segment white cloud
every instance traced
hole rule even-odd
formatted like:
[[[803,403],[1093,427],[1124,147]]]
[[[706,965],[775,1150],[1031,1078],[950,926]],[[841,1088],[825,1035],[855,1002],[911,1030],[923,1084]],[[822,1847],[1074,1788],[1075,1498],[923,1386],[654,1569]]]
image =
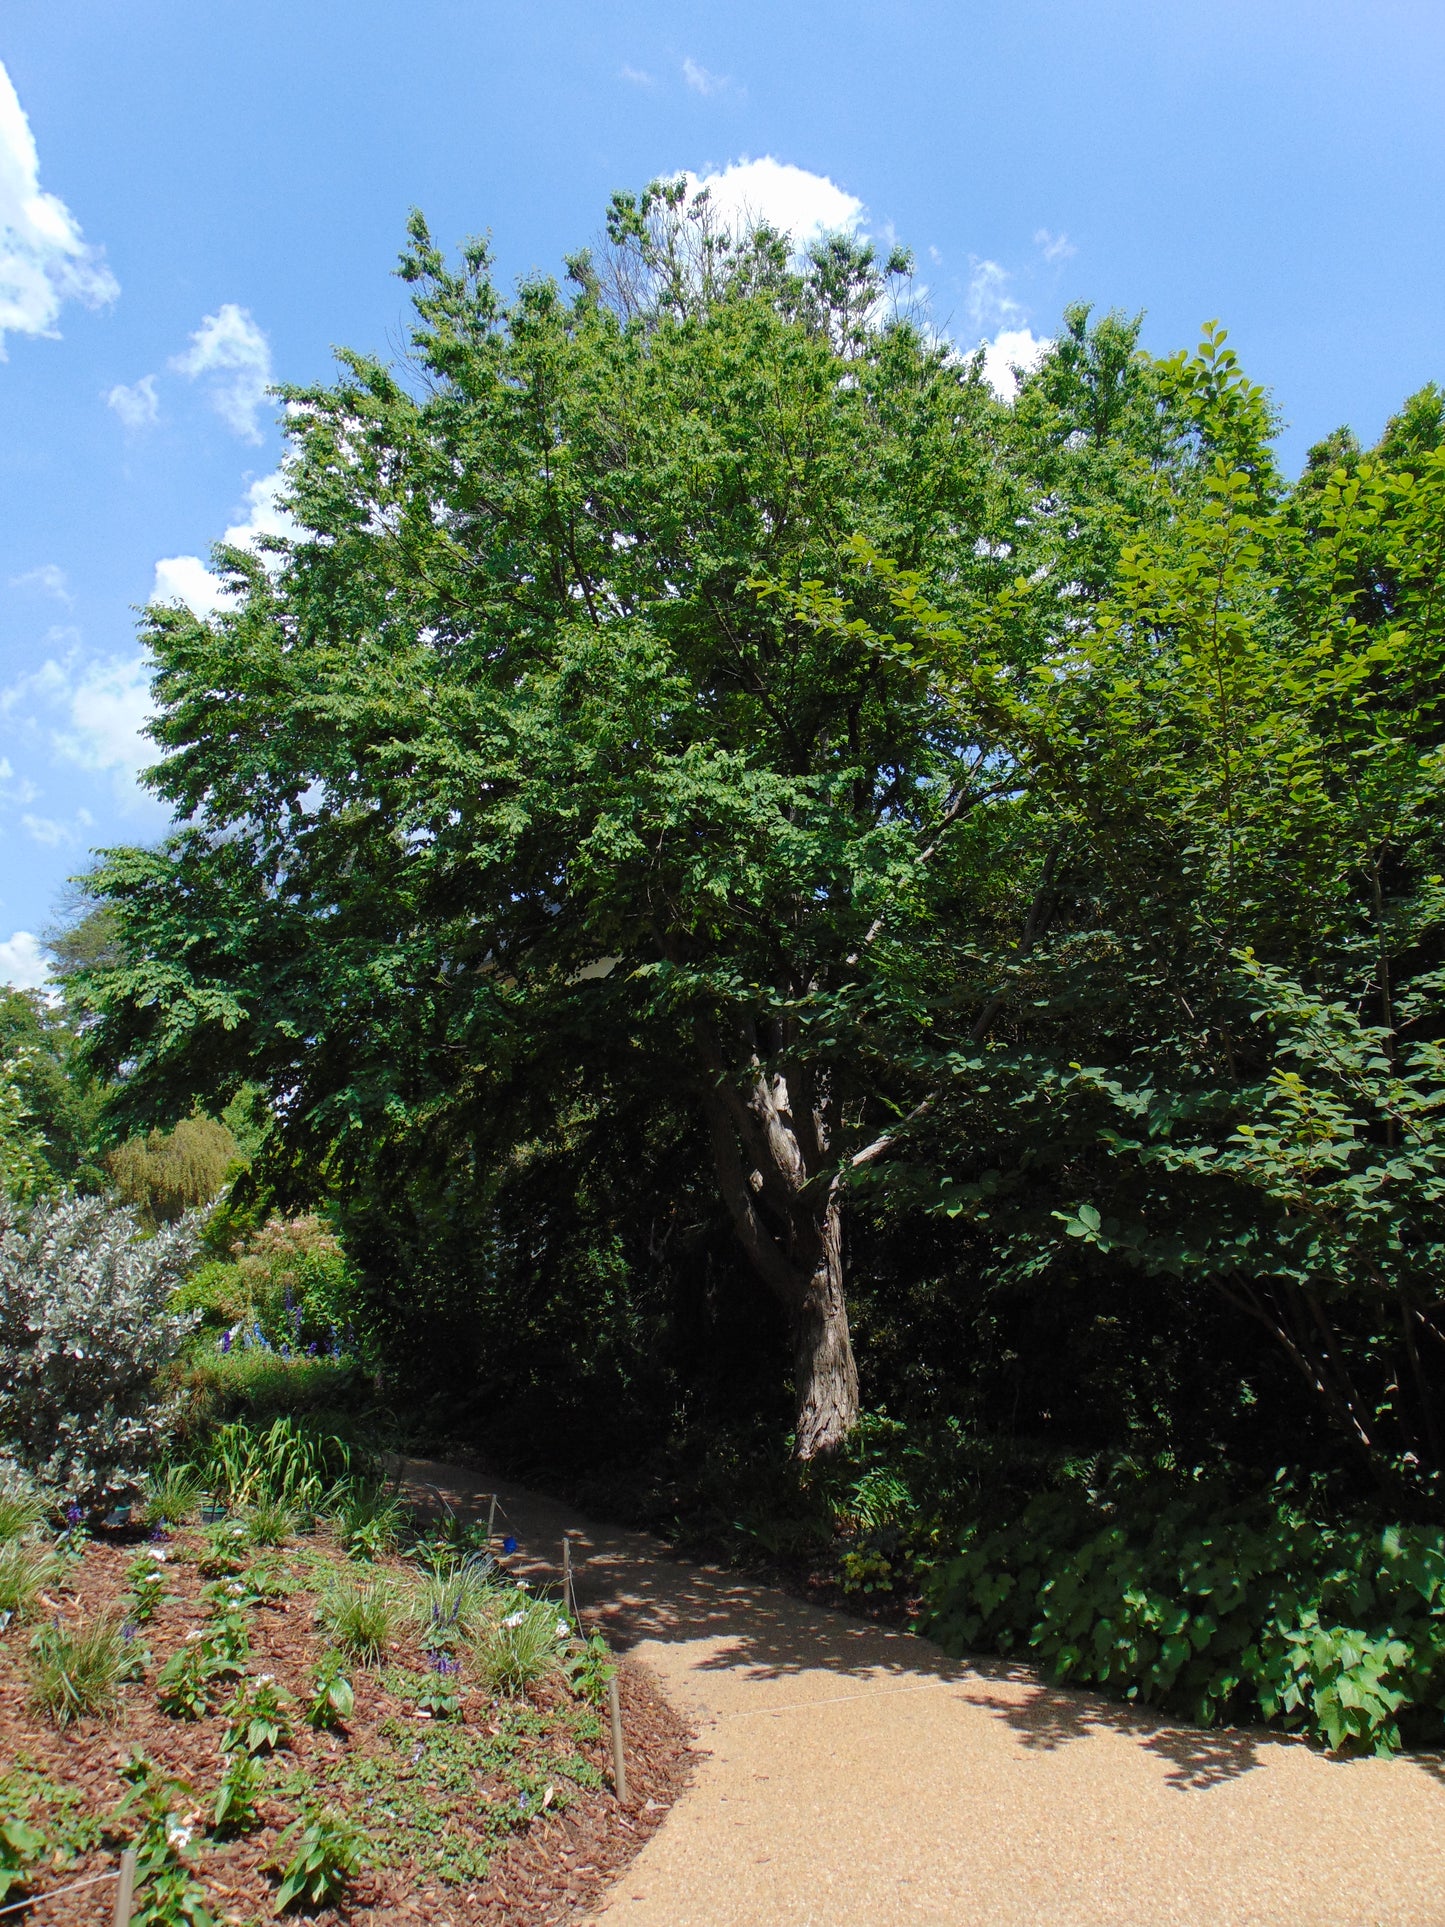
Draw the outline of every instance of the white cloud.
[[[220,580],[196,555],[179,555],[158,560],[156,564],[153,585],[147,601],[162,604],[182,603],[203,621],[230,605]]]
[[[619,77],[635,86],[646,89],[651,89],[655,87],[656,83],[653,76],[644,70],[637,69],[625,63],[619,71]]]
[[[18,930],[8,939],[0,942],[0,981],[19,989],[42,989],[48,980],[49,967],[39,942],[31,932]]]
[[[156,747],[141,734],[151,712],[150,691],[151,661],[145,654],[92,660],[77,680],[68,677],[63,701],[68,714],[69,728],[52,733],[56,750],[82,767],[133,781],[140,770],[157,761]]]
[[[5,359],[5,332],[52,336],[63,302],[73,299],[95,307],[116,299],[120,287],[96,250],[84,243],[79,227],[63,201],[40,188],[38,154],[30,126],[5,66],[0,62],[0,360]]]
[[[730,86],[730,78],[712,72],[690,57],[683,57],[682,72],[686,85],[694,91],[706,97],[725,90]]]
[[[1012,276],[994,260],[971,257],[971,268],[967,299],[967,314],[973,327],[984,334],[1023,322],[1026,310],[1006,291]]]
[[[1073,257],[1077,252],[1077,248],[1062,231],[1055,236],[1046,228],[1039,228],[1033,236],[1035,244],[1039,246],[1045,261],[1052,264]]]
[[[233,303],[224,303],[215,314],[204,317],[200,328],[191,336],[192,348],[171,360],[172,368],[190,378],[215,377],[208,385],[213,406],[232,429],[244,439],[257,443],[263,439],[257,418],[272,380],[269,341],[246,310]]]
[[[1037,337],[1027,328],[1011,330],[1002,330],[991,340],[980,344],[984,357],[983,370],[985,378],[1001,400],[1011,401],[1018,392],[1018,381],[1013,371],[1016,365],[1027,372],[1036,367],[1052,344],[1051,339]]]
[[[94,826],[94,819],[88,810],[80,808],[76,812],[73,826],[53,819],[40,817],[28,812],[21,816],[22,825],[33,839],[48,847],[75,846],[88,841],[85,833]]]
[[[827,177],[765,155],[756,160],[742,159],[715,173],[700,177],[688,171],[685,176],[690,194],[706,189],[713,205],[728,223],[744,224],[749,220],[763,220],[789,235],[799,252],[822,234],[840,231],[853,234],[860,226],[866,205]]]
[[[54,564],[45,564],[10,579],[10,586],[16,588],[31,588],[50,596],[68,605],[73,602],[64,570]]]
[[[135,430],[154,425],[159,418],[159,403],[155,385],[156,377],[148,373],[132,385],[116,384],[105,393],[104,400],[127,428]]]
[[[182,555],[158,560],[149,601],[156,603],[181,602],[203,621],[232,605],[219,577],[196,555]],[[258,553],[257,538],[263,535],[293,536],[297,525],[279,501],[285,482],[285,469],[280,468],[250,484],[245,496],[246,519],[225,529],[222,539],[225,544]]]

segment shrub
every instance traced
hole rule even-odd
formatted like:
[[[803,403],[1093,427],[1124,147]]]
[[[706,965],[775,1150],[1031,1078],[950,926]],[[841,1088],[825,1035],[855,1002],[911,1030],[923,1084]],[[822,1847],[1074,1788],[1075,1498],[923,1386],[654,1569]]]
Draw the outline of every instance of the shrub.
[[[99,1616],[74,1629],[57,1620],[37,1633],[31,1643],[30,1698],[32,1707],[61,1727],[87,1715],[108,1717],[116,1708],[120,1683],[133,1673],[134,1657],[128,1632],[115,1617]]]
[[[485,1621],[473,1642],[478,1672],[492,1691],[521,1694],[541,1679],[563,1670],[564,1647],[572,1639],[572,1630],[555,1603],[542,1599],[532,1601],[519,1594],[509,1610]]]
[[[263,1494],[250,1509],[245,1521],[247,1532],[253,1546],[278,1547],[285,1544],[295,1531],[297,1515],[286,1501]]]
[[[387,1583],[381,1579],[368,1579],[355,1584],[339,1584],[322,1597],[319,1610],[320,1618],[336,1645],[346,1654],[364,1665],[374,1665],[379,1661],[395,1632],[399,1615],[396,1602]]]
[[[0,1436],[41,1482],[99,1510],[131,1495],[165,1437],[165,1419],[154,1398],[154,1373],[174,1355],[191,1321],[166,1309],[174,1286],[193,1256],[198,1230],[189,1219],[143,1242],[131,1214],[92,1197],[38,1202],[22,1213],[0,1197]]]
[[[420,1644],[429,1652],[452,1651],[459,1641],[471,1637],[482,1621],[494,1593],[484,1573],[470,1565],[463,1565],[448,1573],[435,1572],[420,1582],[412,1601],[412,1615],[418,1627]]]
[[[183,1120],[168,1134],[153,1129],[146,1137],[131,1138],[107,1155],[108,1172],[123,1202],[134,1209],[146,1230],[181,1219],[187,1211],[213,1203],[239,1162],[237,1142],[225,1125],[200,1115]]]
[[[931,1634],[953,1651],[971,1648],[1032,1655],[1054,1679],[1090,1683],[1138,1701],[1173,1708],[1206,1725],[1222,1720],[1272,1720],[1340,1749],[1367,1747],[1384,1754],[1401,1745],[1402,1724],[1414,1739],[1438,1745],[1445,1729],[1445,1531],[1438,1527],[1331,1526],[1314,1521],[1279,1493],[1240,1504],[1204,1486],[1184,1492],[1142,1486],[1119,1497],[1074,1491],[1041,1495],[1006,1525],[966,1529],[960,1555],[937,1566],[927,1584]]]

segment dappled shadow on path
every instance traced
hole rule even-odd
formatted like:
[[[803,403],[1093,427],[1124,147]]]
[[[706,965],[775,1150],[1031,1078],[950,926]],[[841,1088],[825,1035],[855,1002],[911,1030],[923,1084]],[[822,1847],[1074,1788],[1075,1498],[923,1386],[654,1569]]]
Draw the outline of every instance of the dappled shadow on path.
[[[515,1535],[519,1549],[505,1564],[533,1585],[555,1587],[560,1579],[563,1535],[570,1539],[576,1598],[584,1623],[600,1630],[621,1651],[647,1640],[701,1645],[691,1669],[763,1682],[828,1672],[865,1689],[930,1684],[1005,1723],[1026,1753],[1046,1752],[1111,1735],[1124,1738],[1166,1763],[1165,1786],[1182,1793],[1218,1789],[1265,1764],[1261,1748],[1304,1743],[1272,1732],[1187,1727],[1087,1690],[1057,1690],[1026,1666],[1000,1659],[953,1660],[924,1639],[817,1606],[720,1568],[683,1561],[652,1536],[586,1520],[574,1508],[507,1482],[451,1465],[409,1459],[399,1473],[417,1501],[468,1518],[485,1516],[494,1489],[499,1500],[498,1529]],[[1445,1783],[1441,1762],[1422,1758],[1417,1764]]]
[[[1179,1726],[1140,1709],[1119,1704],[1096,1694],[1062,1692],[1032,1679],[1027,1698],[996,1696],[974,1690],[969,1696],[973,1703],[984,1707],[1010,1727],[1027,1751],[1049,1751],[1105,1733],[1121,1734],[1171,1765],[1164,1783],[1178,1792],[1203,1791],[1225,1784],[1262,1764],[1260,1745],[1281,1743],[1279,1737],[1240,1729],[1209,1729]]]

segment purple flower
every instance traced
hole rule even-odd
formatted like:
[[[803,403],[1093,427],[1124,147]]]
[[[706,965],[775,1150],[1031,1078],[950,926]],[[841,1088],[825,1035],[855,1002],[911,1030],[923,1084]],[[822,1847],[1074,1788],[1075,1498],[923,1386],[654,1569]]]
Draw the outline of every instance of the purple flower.
[[[120,1631],[124,1643],[128,1645],[134,1640],[136,1633],[136,1624],[130,1620],[126,1620],[122,1625]]]
[[[72,1502],[66,1509],[64,1516],[68,1525],[72,1527],[79,1525],[83,1519],[84,1515],[82,1507],[77,1502]]]
[[[432,1667],[440,1676],[454,1676],[460,1673],[460,1661],[451,1655],[443,1652],[437,1652],[432,1655]]]
[[[232,1344],[232,1333],[228,1329],[223,1335],[220,1342],[220,1351],[224,1354],[229,1354]]]
[[[306,1348],[308,1356],[317,1357],[319,1350],[318,1342],[313,1339]]]
[[[168,1542],[170,1535],[162,1525],[156,1525],[148,1536],[152,1544]]]

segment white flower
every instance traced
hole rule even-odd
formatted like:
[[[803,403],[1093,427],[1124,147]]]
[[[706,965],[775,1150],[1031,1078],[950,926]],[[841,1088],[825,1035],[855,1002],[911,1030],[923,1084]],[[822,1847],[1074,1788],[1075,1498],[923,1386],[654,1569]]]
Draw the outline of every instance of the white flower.
[[[556,1627],[556,1636],[559,1640],[564,1639],[570,1636],[570,1627],[565,1620],[558,1620]]]
[[[519,1610],[506,1617],[501,1622],[502,1627],[506,1629],[514,1629],[523,1623],[525,1616],[523,1611]]]
[[[167,1839],[169,1844],[177,1850],[181,1850],[188,1846],[192,1837],[192,1830],[173,1821],[167,1825]]]
[[[152,1561],[156,1563],[164,1563],[168,1557],[166,1550],[159,1548],[152,1548],[151,1553]]]
[[[269,1674],[264,1674],[257,1677],[256,1683],[259,1687],[273,1683],[274,1676]]]
[[[163,1572],[157,1570],[149,1572],[145,1577],[145,1583],[154,1584],[163,1584],[166,1576]]]
[[[203,1638],[204,1634],[203,1629],[199,1628],[191,1628],[186,1635],[186,1642],[192,1642],[197,1641]]]

